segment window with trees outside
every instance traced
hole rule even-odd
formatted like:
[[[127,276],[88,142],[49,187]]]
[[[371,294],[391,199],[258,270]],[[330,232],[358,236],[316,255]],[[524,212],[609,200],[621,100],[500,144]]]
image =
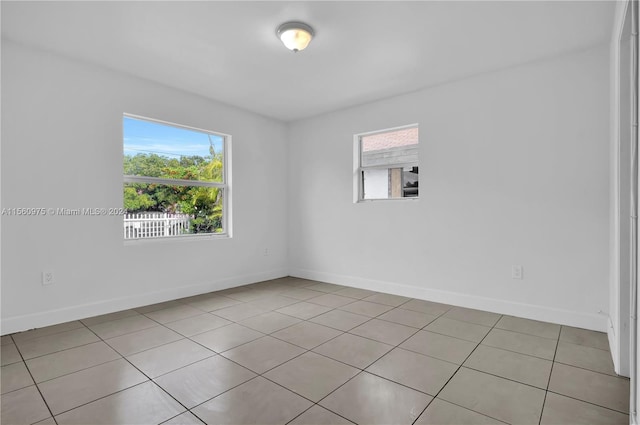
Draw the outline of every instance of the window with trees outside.
[[[418,147],[418,125],[412,125],[392,129],[356,135],[355,139],[356,149],[356,167],[357,201],[417,198],[419,178]]]
[[[202,235],[215,235],[228,236],[227,219],[228,186],[226,158],[230,136],[129,115],[123,115],[123,161],[124,183],[123,187],[124,219],[124,240],[163,238]]]

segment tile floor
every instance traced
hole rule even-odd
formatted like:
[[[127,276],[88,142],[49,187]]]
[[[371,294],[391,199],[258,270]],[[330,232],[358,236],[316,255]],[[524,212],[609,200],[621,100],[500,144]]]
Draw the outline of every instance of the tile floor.
[[[10,335],[1,338],[1,424],[350,424],[628,424],[629,380],[615,376],[605,334],[552,324],[296,278],[284,278]]]

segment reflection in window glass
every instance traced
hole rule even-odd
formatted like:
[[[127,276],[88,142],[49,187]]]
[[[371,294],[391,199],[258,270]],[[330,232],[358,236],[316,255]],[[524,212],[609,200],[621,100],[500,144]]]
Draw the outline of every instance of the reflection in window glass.
[[[124,217],[124,239],[143,239],[201,234],[225,234],[225,192],[228,188],[226,182],[225,155],[226,138],[222,135],[128,116],[123,116],[123,171],[124,175],[123,200],[127,213]]]
[[[359,136],[360,171],[359,176],[360,200],[394,199],[413,197],[418,198],[419,169],[418,160],[418,126],[398,129]]]

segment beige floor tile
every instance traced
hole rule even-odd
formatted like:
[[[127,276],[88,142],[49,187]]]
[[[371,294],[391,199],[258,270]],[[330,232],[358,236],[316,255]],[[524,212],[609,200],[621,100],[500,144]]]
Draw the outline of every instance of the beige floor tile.
[[[415,425],[499,425],[504,423],[502,422],[481,414],[445,401],[440,399],[434,399],[415,423]]]
[[[347,331],[356,327],[369,320],[369,317],[340,310],[333,310],[315,317],[309,320],[312,322],[343,331]]]
[[[264,337],[227,351],[222,354],[229,359],[257,373],[261,374],[303,353],[305,350],[296,346],[269,336]]]
[[[625,425],[629,424],[629,416],[625,414],[557,394],[549,392],[546,398],[541,421],[541,425],[573,424],[571,425],[591,425],[595,424],[608,425]]]
[[[277,291],[281,292],[290,289],[290,287],[282,282],[274,279],[275,280],[270,280],[258,282],[243,286],[247,288],[259,290],[268,290]]]
[[[58,414],[116,392],[141,383],[148,379],[124,359],[120,359],[77,372],[38,384],[43,396],[54,415]]]
[[[195,363],[167,374],[155,379],[155,382],[185,406],[191,408],[232,388],[255,377],[254,373],[218,355]]]
[[[5,394],[0,397],[0,422],[4,425],[15,425],[32,424],[50,417],[51,415],[35,385],[34,385]]]
[[[259,287],[252,290],[252,293],[250,297],[238,297],[243,301],[251,303],[252,302],[258,304],[262,302],[262,300],[269,299],[274,297],[280,295],[282,291],[278,290],[277,287],[273,288],[265,287]]]
[[[312,290],[304,288],[299,288],[293,289],[281,293],[281,295],[299,300],[306,300],[320,296],[324,294],[323,292],[317,291]]]
[[[378,294],[374,294],[365,298],[364,297],[364,301],[377,303],[394,307],[397,307],[411,300],[411,298],[396,295],[380,293]]]
[[[356,299],[362,299],[367,297],[373,295],[377,294],[377,292],[363,289],[348,287],[349,288],[342,289],[334,293],[337,295],[348,297]]]
[[[167,421],[162,423],[162,425],[203,425],[205,424],[190,412],[186,412],[173,418]]]
[[[424,328],[424,330],[458,338],[473,342],[480,342],[489,332],[492,328],[484,326],[452,319],[442,316],[437,319]]]
[[[264,334],[237,324],[233,324],[193,336],[190,339],[216,352],[220,353],[264,336]]]
[[[546,390],[548,384],[552,366],[552,361],[487,346],[479,345],[463,365],[466,367],[544,389]]]
[[[281,282],[274,279],[269,279],[271,280],[267,280],[250,284],[244,286],[245,288],[258,289],[277,289],[281,288],[285,287],[284,288],[288,287]]]
[[[182,339],[183,336],[163,326],[157,326],[117,337],[104,341],[108,344],[122,355],[127,356],[152,348]]]
[[[209,312],[236,305],[243,303],[240,301],[225,297],[220,296],[216,296],[200,300],[188,302],[188,305],[201,310]]]
[[[442,316],[459,321],[473,323],[479,325],[491,327],[495,325],[499,320],[501,316],[500,314],[478,310],[460,307],[453,307]]]
[[[309,409],[288,424],[289,425],[351,425],[353,423],[323,408],[318,405],[314,405]]]
[[[34,425],[57,425],[53,417],[50,417],[46,419],[38,422]]]
[[[567,342],[579,345],[583,345],[604,350],[610,350],[607,334],[605,333],[582,329],[566,326],[562,326],[560,337],[561,341]]]
[[[113,425],[117,424],[138,425],[158,424],[184,412],[184,408],[151,381],[136,386],[77,408],[55,417],[59,425]]]
[[[246,303],[247,302],[256,301],[267,296],[263,293],[255,290],[239,290],[241,291],[230,292],[223,294],[226,296]]]
[[[430,396],[416,391],[379,377],[370,374],[364,371],[320,402],[320,405],[356,423],[373,425],[378,424],[412,424],[431,400]]]
[[[298,318],[303,320],[307,320],[319,315],[327,312],[332,309],[330,307],[322,306],[317,304],[309,303],[302,301],[276,310],[277,312]]]
[[[313,403],[261,377],[257,377],[195,408],[193,412],[207,423],[212,424],[285,424],[310,407]]]
[[[280,290],[276,287],[271,288],[263,287],[264,288],[259,288],[252,291],[257,297],[253,300],[246,301],[252,303],[261,304],[265,300],[271,299],[280,295],[284,290]]]
[[[105,339],[113,338],[122,335],[153,327],[158,325],[158,323],[143,315],[137,315],[89,326],[90,329],[97,334],[100,338]]]
[[[95,325],[100,323],[107,322],[137,315],[141,314],[134,310],[125,310],[116,312],[105,314],[81,320],[84,325],[89,326]]]
[[[400,308],[396,308],[377,317],[380,319],[417,328],[422,328],[435,320],[439,316],[430,315]]]
[[[178,341],[147,350],[127,357],[130,362],[132,363],[149,377],[154,378],[190,364],[214,355],[215,353],[199,345],[192,341],[183,339]]]
[[[315,352],[358,368],[363,369],[367,367],[393,348],[393,346],[385,344],[355,335],[348,334],[344,334],[317,347],[313,351]]]
[[[0,361],[2,366],[22,361],[22,358],[19,353],[16,346],[12,344],[1,345]]]
[[[399,324],[376,319],[373,319],[351,330],[350,333],[368,338],[394,346],[399,344],[417,332],[417,329]]]
[[[289,276],[289,277],[282,278],[279,282],[285,285],[285,286],[297,288],[302,288],[318,283],[317,281]]]
[[[265,374],[265,377],[308,399],[317,402],[344,383],[357,374],[360,370],[312,352],[308,352],[275,368]]]
[[[431,395],[436,395],[442,388],[459,367],[455,364],[447,362],[410,351],[396,348],[384,356],[366,369],[366,371]]]
[[[347,305],[355,301],[353,298],[345,297],[333,294],[325,294],[306,300],[308,302],[328,307],[335,308]]]
[[[342,332],[328,327],[309,322],[302,322],[300,323],[272,334],[272,336],[298,346],[307,349],[311,349],[321,344],[342,334]]]
[[[172,300],[149,305],[136,308],[134,310],[141,314],[145,314],[151,312],[168,308],[176,306],[183,305],[182,303],[176,300]]]
[[[611,363],[606,334],[498,314],[308,280],[288,277],[200,295],[15,334],[15,338],[27,361],[27,370],[11,336],[2,336],[2,418],[41,415],[32,421],[52,425],[54,421],[31,379],[31,371],[57,412],[85,402],[56,416],[60,423],[134,423],[203,424],[199,420],[123,359],[110,344],[182,402],[205,413],[212,423],[221,418],[249,423],[288,422],[295,424],[349,423],[347,419],[362,423],[402,423],[422,413],[416,424],[438,423],[443,424],[529,422],[549,377],[554,353],[552,384],[540,423],[627,423],[629,380],[615,376]],[[107,371],[111,363],[122,363],[143,378],[127,383],[129,372]],[[158,408],[151,409],[137,399],[147,393]],[[401,402],[389,401],[388,393],[408,392]],[[310,400],[335,403],[334,410],[312,405]],[[263,399],[286,400],[288,412]],[[421,408],[404,409],[417,394]],[[424,407],[440,389],[439,399]],[[29,411],[28,398],[34,401],[34,412]],[[117,379],[130,386],[120,390]],[[104,344],[91,330],[108,339]],[[275,382],[255,376],[256,371]],[[224,353],[221,357],[203,347]]]
[[[543,338],[525,334],[497,329],[494,328],[485,338],[481,344],[516,352],[549,360],[553,360],[555,352],[557,341],[551,339]]]
[[[308,289],[327,293],[332,293],[345,289],[347,289],[347,287],[339,285],[327,283],[316,283],[318,284],[311,285],[306,288]]]
[[[624,378],[615,377],[587,370],[566,365],[559,363],[555,363],[553,367],[549,388],[550,391],[581,400],[621,412],[628,412],[629,406],[629,380]]]
[[[380,315],[392,309],[393,307],[387,305],[381,304],[360,300],[347,305],[340,307],[340,310],[346,311],[357,314],[362,315],[369,317],[375,317]]]
[[[242,286],[232,287],[226,289],[220,290],[215,292],[216,295],[223,296],[227,296],[244,293],[245,292],[251,291],[250,285],[246,285]]]
[[[184,304],[188,304],[196,302],[203,301],[215,298],[220,298],[219,296],[214,293],[210,292],[206,293],[191,296],[182,298],[175,300]]]
[[[221,317],[231,321],[237,322],[266,312],[266,310],[258,308],[254,305],[245,303],[217,310],[216,309],[214,314]]]
[[[267,312],[241,321],[240,324],[266,334],[274,332],[296,324],[300,322],[300,320],[291,316],[275,312]]]
[[[2,394],[20,389],[34,384],[30,374],[23,362],[18,362],[5,366],[1,367],[0,374],[0,386]]]
[[[80,328],[68,331],[41,337],[18,343],[20,351],[25,359],[29,359],[64,350],[99,341],[95,334],[88,329],[84,328]]]
[[[413,299],[404,304],[402,304],[400,308],[432,315],[440,316],[453,307],[450,305],[421,300]]]
[[[528,334],[540,337],[554,339],[558,339],[561,327],[560,325],[544,322],[510,316],[503,316],[498,322],[495,327],[501,329]]]
[[[13,339],[16,343],[27,341],[32,339],[55,334],[71,330],[85,327],[80,321],[73,321],[69,322],[45,327],[17,333],[12,335]]]
[[[478,344],[471,342],[443,335],[425,331],[420,331],[399,346],[405,349],[423,354],[443,360],[461,365]]]
[[[165,326],[185,336],[191,336],[231,324],[232,322],[212,314],[207,313],[164,324]]]
[[[172,307],[147,313],[145,315],[149,318],[157,322],[164,324],[177,321],[183,319],[200,315],[202,314],[202,310],[186,305],[182,304],[177,306]]]
[[[256,301],[249,303],[259,308],[269,311],[274,310],[293,304],[297,302],[297,300],[287,297],[279,295],[274,295],[269,297],[263,298]]]
[[[36,382],[38,383],[105,363],[121,358],[121,356],[106,344],[101,341],[35,358],[26,361],[28,367]]]
[[[611,355],[608,350],[603,350],[582,345],[573,344],[562,341],[559,341],[555,358],[556,362],[562,363],[611,375],[616,376]]]
[[[309,282],[306,284],[312,284],[313,282],[306,279],[298,278],[290,276],[286,276],[278,278],[277,278],[270,281],[281,285],[288,286],[295,285],[300,283],[300,281],[305,282]]]
[[[512,381],[462,367],[447,384],[438,397],[442,399],[508,423],[527,424],[538,424],[543,406],[545,391]]]

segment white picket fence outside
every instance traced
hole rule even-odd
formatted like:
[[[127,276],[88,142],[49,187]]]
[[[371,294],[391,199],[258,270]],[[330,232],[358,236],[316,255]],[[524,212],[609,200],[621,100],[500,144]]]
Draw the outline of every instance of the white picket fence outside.
[[[124,239],[131,239],[154,238],[160,237],[177,236],[188,233],[191,216],[186,214],[153,213],[137,213],[135,214],[126,214],[124,217]]]

